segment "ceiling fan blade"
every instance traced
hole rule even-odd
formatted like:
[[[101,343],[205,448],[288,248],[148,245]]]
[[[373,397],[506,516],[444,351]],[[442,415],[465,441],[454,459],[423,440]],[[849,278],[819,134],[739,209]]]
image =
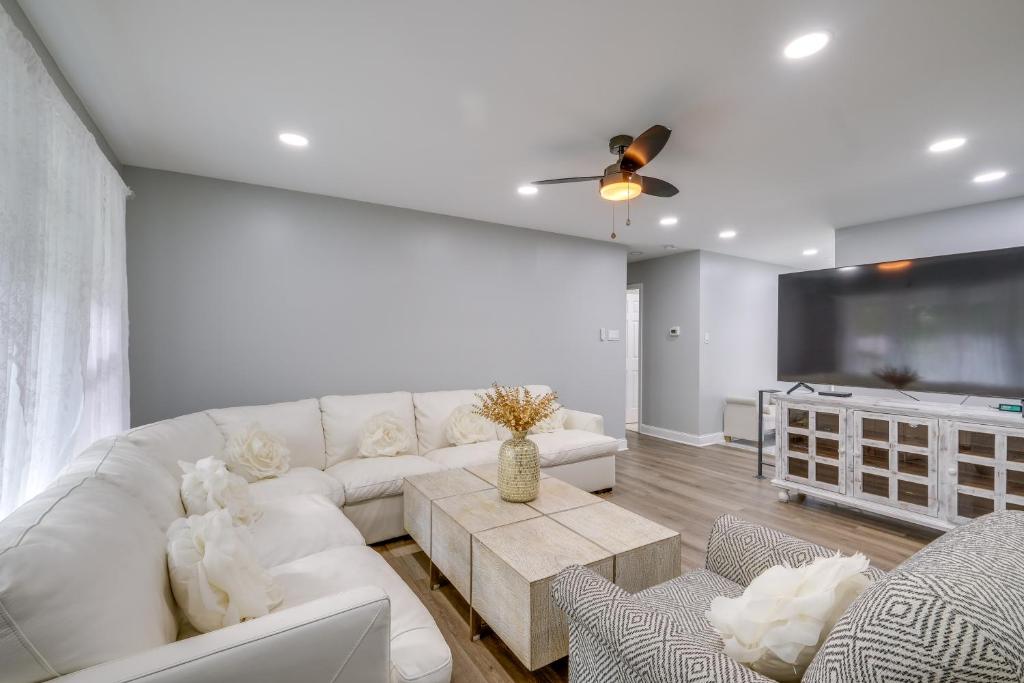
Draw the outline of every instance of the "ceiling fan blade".
[[[591,181],[601,179],[602,176],[590,176],[588,177],[573,177],[553,179],[537,181],[532,182],[533,185],[544,185],[568,183]]]
[[[668,182],[654,177],[642,176],[641,184],[643,193],[654,196],[663,197],[670,197],[676,195],[679,191],[675,186]]]
[[[624,151],[619,167],[624,171],[635,171],[651,162],[666,144],[671,134],[671,130],[661,125],[655,125],[645,131],[630,144]]]

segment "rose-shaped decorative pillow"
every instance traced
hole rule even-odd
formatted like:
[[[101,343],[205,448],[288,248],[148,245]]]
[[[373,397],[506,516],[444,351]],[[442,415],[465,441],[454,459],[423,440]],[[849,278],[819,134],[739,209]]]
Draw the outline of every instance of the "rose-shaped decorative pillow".
[[[200,632],[207,632],[267,614],[282,601],[281,591],[269,573],[259,565],[247,528],[234,525],[228,510],[215,510],[208,513],[175,520],[168,530],[168,565],[172,594],[191,624]]]
[[[211,456],[198,461],[194,464],[182,461],[178,463],[184,473],[181,485],[181,496],[187,515],[201,515],[213,510],[227,509],[236,524],[247,525],[257,520],[261,514],[251,499],[248,482],[241,476],[228,471],[226,464],[221,460]]]
[[[390,412],[383,412],[369,419],[364,426],[360,441],[359,449],[360,455],[365,457],[386,456],[395,456],[408,452],[412,442],[412,437],[395,414]]]
[[[778,566],[769,568],[751,582],[739,598],[716,597],[711,603],[706,617],[723,638],[725,654],[761,674],[780,682],[798,682],[827,636],[847,608],[871,581],[863,573],[868,567],[868,560],[860,554],[845,558],[837,554],[797,568]]]
[[[488,421],[482,416],[475,412],[476,408],[473,404],[464,404],[455,408],[450,415],[446,428],[446,436],[449,442],[454,445],[463,445],[492,440],[495,438],[493,429]]]
[[[262,430],[258,424],[253,424],[246,429],[236,432],[228,441],[225,447],[224,456],[229,470],[244,477],[250,483],[261,479],[280,476],[288,471],[290,464],[290,452],[283,442],[274,436]]]
[[[567,417],[567,411],[561,406],[557,404],[556,410],[550,417],[537,423],[529,432],[534,434],[551,432],[563,430]]]

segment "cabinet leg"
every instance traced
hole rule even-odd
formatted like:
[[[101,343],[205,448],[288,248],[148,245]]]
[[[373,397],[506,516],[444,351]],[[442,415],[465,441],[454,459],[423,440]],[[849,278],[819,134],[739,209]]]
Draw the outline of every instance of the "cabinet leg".
[[[781,502],[786,503],[790,502],[791,498],[789,491],[780,489],[778,493],[778,500]]]

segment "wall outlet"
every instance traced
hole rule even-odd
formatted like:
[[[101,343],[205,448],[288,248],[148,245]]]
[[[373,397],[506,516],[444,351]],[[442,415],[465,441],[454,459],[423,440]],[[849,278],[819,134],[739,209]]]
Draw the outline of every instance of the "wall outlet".
[[[704,334],[703,343],[706,344],[710,344],[710,336],[709,332]]]
[[[678,325],[673,327],[670,327],[668,333],[670,337],[679,337],[680,335],[681,329]]]

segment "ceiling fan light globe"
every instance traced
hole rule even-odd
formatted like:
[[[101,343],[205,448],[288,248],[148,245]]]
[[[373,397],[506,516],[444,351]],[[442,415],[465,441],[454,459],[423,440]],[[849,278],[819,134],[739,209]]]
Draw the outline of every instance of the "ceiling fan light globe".
[[[601,179],[600,194],[602,198],[611,201],[623,201],[637,197],[642,191],[642,181],[640,177],[632,173],[620,172],[608,173]]]

